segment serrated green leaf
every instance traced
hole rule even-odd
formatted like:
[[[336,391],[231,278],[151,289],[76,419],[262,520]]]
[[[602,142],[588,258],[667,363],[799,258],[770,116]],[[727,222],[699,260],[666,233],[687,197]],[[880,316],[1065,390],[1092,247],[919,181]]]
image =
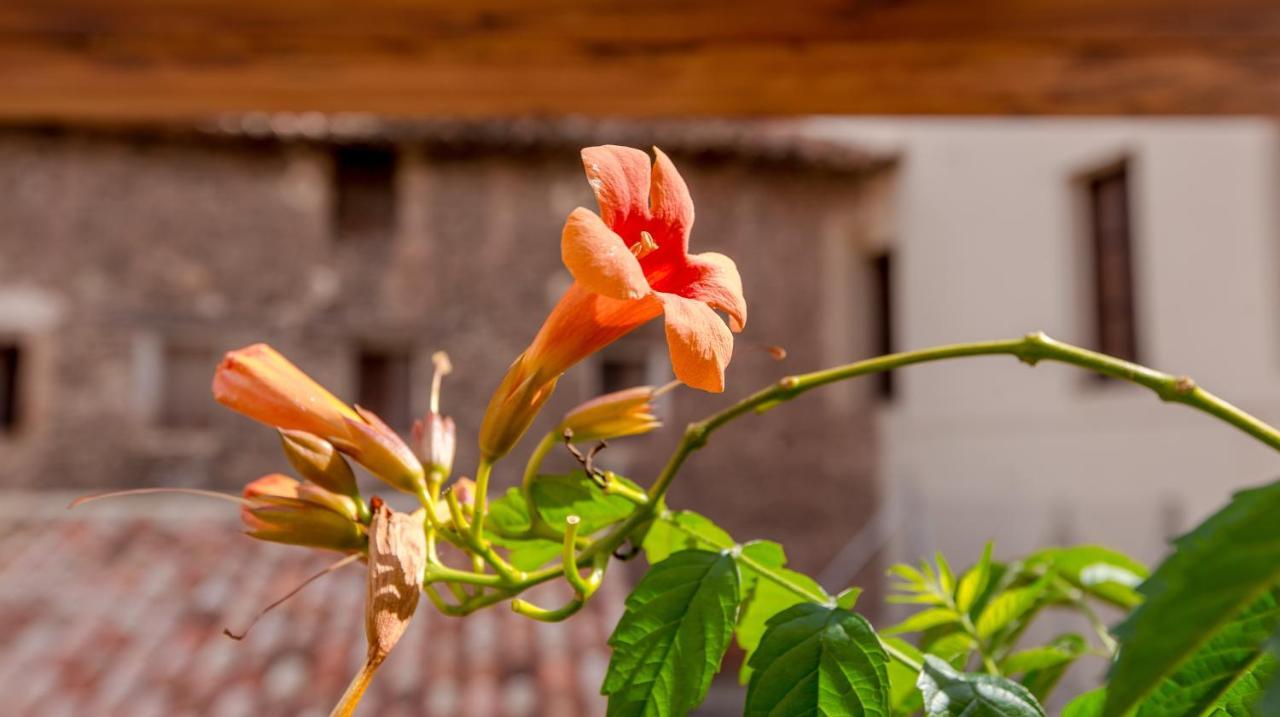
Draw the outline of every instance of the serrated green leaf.
[[[960,615],[948,608],[930,608],[914,614],[897,624],[884,630],[884,634],[898,634],[923,631],[943,625],[960,623]]]
[[[1032,554],[1023,563],[1030,569],[1051,569],[1070,583],[1088,594],[1122,608],[1131,609],[1140,604],[1142,599],[1136,588],[1149,574],[1145,566],[1120,552],[1097,545],[1080,545],[1070,547],[1048,548]]]
[[[532,485],[532,494],[539,511],[547,522],[554,527],[563,530],[568,515],[577,515],[581,520],[579,534],[588,535],[625,518],[635,509],[635,505],[621,496],[607,494],[582,470],[566,474],[539,474]],[[614,478],[638,490],[638,486],[620,477]]]
[[[681,511],[665,514],[653,523],[643,541],[642,547],[650,564],[656,564],[676,552],[688,549],[727,549],[735,546],[735,541],[723,530],[706,517],[691,511]]]
[[[916,686],[919,670],[908,666],[895,659],[890,659],[887,665],[887,671],[891,687],[890,702],[892,713],[896,715],[910,715],[919,711],[923,704],[920,692]],[[892,637],[881,637],[883,643],[912,659],[918,664],[923,663],[923,654],[913,645],[900,638]]]
[[[1276,717],[1280,711],[1265,703],[1265,694],[1269,685],[1274,683],[1277,673],[1277,658],[1268,650],[1262,654],[1252,669],[1240,677],[1223,696],[1219,698],[1209,713],[1215,717]]]
[[[979,616],[975,628],[980,638],[986,640],[1001,630],[1009,626],[1034,607],[1043,595],[1049,583],[1047,576],[1030,585],[1011,589],[997,595],[988,602]]]
[[[1146,600],[1115,631],[1124,643],[1111,672],[1104,716],[1115,717],[1139,702],[1215,634],[1280,579],[1280,534],[1275,517],[1280,514],[1280,482],[1237,493],[1228,505],[1176,542],[1174,551],[1138,589]]]
[[[965,656],[977,646],[972,637],[966,632],[957,628],[950,632],[937,636],[931,636],[927,639],[922,640],[921,646],[924,651],[936,655],[949,662],[953,662]]]
[[[986,590],[991,572],[991,557],[994,543],[988,541],[985,546],[982,556],[977,564],[971,568],[961,577],[956,590],[956,605],[961,612],[968,613],[975,604],[979,596]]]
[[[1103,707],[1106,697],[1106,688],[1098,688],[1079,695],[1065,706],[1060,717],[1101,717]]]
[[[738,678],[742,684],[747,684],[751,675],[750,656],[757,647],[766,629],[766,623],[773,616],[792,606],[805,601],[803,597],[771,580],[761,579],[752,567],[741,563],[739,567],[743,578],[744,585],[749,585],[736,628],[736,639],[745,656]],[[826,595],[825,591],[814,581],[806,575],[784,568],[785,558],[780,545],[776,551],[770,549],[768,541],[754,541],[743,546],[743,555],[769,568],[774,572],[817,595]]]
[[[956,586],[954,574],[949,564],[944,555],[940,552],[935,552],[935,560],[938,570],[938,583],[943,594],[954,597],[954,593]]]
[[[851,611],[856,605],[864,590],[858,587],[851,587],[842,591],[837,595],[836,600],[837,606],[843,609]]]
[[[1275,668],[1275,664],[1280,661],[1280,630],[1269,641],[1268,650],[1273,667],[1271,675],[1266,679],[1260,680],[1263,684],[1264,693],[1257,705],[1257,710],[1259,717],[1280,717],[1280,672]]]
[[[1055,638],[1048,646],[1072,657],[1065,661],[1032,669],[1023,674],[1019,681],[1039,700],[1044,701],[1058,684],[1074,660],[1085,653],[1089,647],[1087,640],[1078,634],[1064,634]]]
[[[921,573],[911,566],[904,564],[895,564],[888,569],[888,573],[903,580],[908,583],[916,585],[924,585],[925,578]]]
[[[961,673],[937,656],[925,654],[923,669],[916,683],[923,695],[925,714],[929,717],[1044,717],[1044,712],[1035,698],[1025,687],[1013,681],[992,675]]]
[[[1014,675],[1068,665],[1087,651],[1088,645],[1084,638],[1078,635],[1057,637],[1051,644],[1030,648],[1011,654],[999,663],[1000,672],[1007,675]]]
[[[770,618],[765,633],[750,663],[754,671],[749,684],[744,714],[748,716],[821,715],[825,717],[888,716],[890,688],[886,665],[887,658],[870,625],[859,615],[840,609],[804,602]]]
[[[740,598],[738,569],[735,560],[726,552],[717,553],[701,550],[680,551],[651,567],[626,601],[626,609],[608,642],[613,651],[601,693],[609,696],[607,714],[613,717],[685,715],[702,701],[727,648]]]
[[[1257,698],[1249,685],[1254,669],[1269,667],[1265,643],[1280,624],[1280,606],[1273,591],[1266,594],[1219,631],[1143,700],[1137,712],[1138,717],[1162,717],[1166,715],[1198,715],[1215,706],[1225,708],[1229,704],[1239,704],[1250,697]],[[1222,699],[1244,680],[1244,686],[1230,698]]]

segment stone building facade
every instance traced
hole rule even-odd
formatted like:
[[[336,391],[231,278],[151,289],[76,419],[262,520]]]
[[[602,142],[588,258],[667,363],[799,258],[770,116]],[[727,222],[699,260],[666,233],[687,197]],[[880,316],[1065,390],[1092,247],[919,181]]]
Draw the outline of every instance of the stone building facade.
[[[270,432],[215,405],[208,383],[221,353],[251,342],[268,341],[340,396],[368,405],[400,429],[426,408],[433,350],[447,349],[456,369],[445,385],[444,404],[460,425],[459,474],[475,464],[474,436],[485,402],[508,363],[525,346],[569,280],[557,253],[561,223],[574,206],[595,206],[577,157],[579,146],[607,142],[667,148],[690,185],[699,212],[690,248],[734,256],[743,276],[751,312],[721,397],[678,389],[661,406],[666,429],[610,447],[600,460],[642,482],[651,480],[686,424],[780,377],[869,355],[883,343],[874,313],[892,163],[887,157],[800,140],[770,126],[576,123],[340,122],[335,118],[239,117],[203,128],[4,129],[0,141],[0,489],[19,490],[157,486],[237,487],[260,474],[286,468]],[[672,505],[706,511],[741,539],[768,537],[784,541],[798,567],[817,571],[861,527],[876,505],[874,382],[815,394],[729,426],[690,461],[670,496]],[[533,432],[546,429],[565,409],[603,390],[671,379],[660,325],[656,322],[567,374]],[[515,481],[517,468],[502,465],[495,480],[501,485]],[[789,354],[780,364],[766,348],[777,345]]]

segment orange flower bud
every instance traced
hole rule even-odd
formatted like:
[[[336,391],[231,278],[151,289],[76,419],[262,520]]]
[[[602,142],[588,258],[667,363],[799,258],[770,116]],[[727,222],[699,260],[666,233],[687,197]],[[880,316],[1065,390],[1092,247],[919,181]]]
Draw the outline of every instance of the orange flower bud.
[[[350,497],[358,501],[360,497],[354,474],[346,461],[330,442],[304,431],[281,429],[279,433],[284,451],[290,463],[298,473],[311,482],[331,492]]]
[[[492,462],[509,452],[524,434],[554,390],[560,373],[555,373],[547,376],[536,369],[528,372],[527,359],[523,353],[513,364],[489,402],[480,430],[479,443],[483,459]]]
[[[456,450],[456,427],[452,418],[433,411],[426,413],[423,419],[414,422],[411,434],[414,453],[427,468],[441,477],[447,477],[451,472]]]
[[[660,426],[661,422],[653,415],[651,401],[656,394],[653,386],[642,386],[606,394],[585,402],[567,414],[559,426],[558,432],[571,431],[574,442],[588,442],[642,434]]]
[[[250,536],[262,540],[347,552],[363,550],[368,542],[365,529],[356,519],[356,504],[351,498],[328,492],[318,486],[302,483],[282,474],[270,474],[248,484],[243,491],[245,502],[240,514]]]
[[[347,436],[346,420],[359,420],[359,416],[348,406],[334,396],[267,344],[257,344],[227,353],[216,371],[212,387],[215,400],[250,418],[281,429],[300,430],[328,439]]]
[[[265,344],[256,344],[227,354],[215,373],[212,389],[217,401],[251,418],[280,429],[303,431],[325,440],[363,465],[380,478],[399,489],[415,494],[423,481],[423,469],[402,440],[371,412],[349,406],[339,400],[276,351]]]
[[[358,420],[346,420],[350,438],[348,443],[335,443],[342,450],[381,479],[399,490],[416,494],[424,486],[425,474],[423,467],[405,443],[375,414],[357,406]]]

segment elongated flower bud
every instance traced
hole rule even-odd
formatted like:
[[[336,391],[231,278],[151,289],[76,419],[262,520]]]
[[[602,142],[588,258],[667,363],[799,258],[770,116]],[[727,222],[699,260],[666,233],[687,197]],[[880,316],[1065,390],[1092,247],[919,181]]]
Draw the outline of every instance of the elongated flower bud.
[[[279,430],[280,436],[284,451],[290,463],[296,471],[309,481],[333,493],[348,496],[359,502],[360,498],[354,474],[346,461],[330,442],[309,433],[296,430]]]
[[[653,415],[651,402],[656,393],[653,386],[640,386],[603,395],[585,402],[569,412],[560,424],[558,432],[571,431],[573,442],[590,442],[646,433],[660,426],[661,422]]]
[[[326,491],[318,486],[300,483],[296,480],[280,474],[270,474],[247,484],[243,494],[246,503],[242,507],[241,516],[248,535],[261,540],[347,552],[363,550],[367,540],[364,528],[357,520],[357,507],[351,498]]]
[[[376,414],[356,406],[359,420],[347,420],[350,438],[347,442],[337,444],[340,449],[347,453],[381,479],[399,490],[416,494],[425,483],[425,471],[408,446]]]
[[[371,412],[348,406],[339,400],[272,348],[264,344],[256,344],[227,354],[215,373],[212,389],[217,401],[251,418],[280,429],[304,431],[325,440],[363,465],[384,481],[406,492],[416,493],[424,478],[423,469],[402,440]]]
[[[412,446],[417,457],[426,467],[429,472],[443,478],[448,477],[451,473],[456,450],[456,427],[452,418],[432,411],[414,423],[411,434],[412,438]]]
[[[521,354],[512,365],[490,400],[480,428],[479,442],[482,458],[492,462],[509,452],[524,434],[554,390],[560,374],[547,375],[536,368],[528,366],[526,356]]]

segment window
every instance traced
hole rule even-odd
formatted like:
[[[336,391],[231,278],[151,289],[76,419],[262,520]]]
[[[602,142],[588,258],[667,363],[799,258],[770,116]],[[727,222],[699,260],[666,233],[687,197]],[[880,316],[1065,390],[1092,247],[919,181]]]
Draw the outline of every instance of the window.
[[[1092,293],[1092,344],[1101,352],[1133,361],[1138,359],[1138,348],[1134,289],[1131,215],[1127,164],[1121,164],[1088,177],[1086,181],[1087,222],[1090,278],[1090,289]]]
[[[605,357],[600,361],[600,375],[601,393],[608,393],[634,387],[648,384],[650,380],[647,362],[642,357],[613,355]]]
[[[15,342],[0,343],[0,434],[10,434],[19,430],[21,417],[20,382],[23,362],[21,349]]]
[[[893,328],[893,270],[891,253],[885,252],[871,257],[869,269],[872,305],[874,313],[872,328],[873,334],[872,338],[875,355],[889,354],[896,350]],[[878,397],[885,400],[893,399],[895,388],[893,371],[885,371],[875,374],[875,389]]]
[[[357,360],[357,404],[375,413],[386,423],[398,432],[405,432],[412,422],[411,407],[411,362],[409,352],[382,348],[365,348],[360,350]]]
[[[395,186],[397,159],[395,151],[391,148],[358,145],[337,148],[334,153],[334,229],[338,240],[387,239],[395,229]]]
[[[201,429],[210,427],[217,408],[209,392],[210,380],[218,361],[216,353],[207,347],[180,343],[171,343],[164,346],[163,363],[160,368],[161,382],[159,421],[163,427],[179,429]]]

